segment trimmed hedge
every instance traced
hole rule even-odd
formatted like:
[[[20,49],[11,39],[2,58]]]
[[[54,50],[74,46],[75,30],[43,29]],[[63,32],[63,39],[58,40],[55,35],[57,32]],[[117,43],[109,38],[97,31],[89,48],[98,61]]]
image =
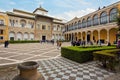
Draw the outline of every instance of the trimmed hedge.
[[[103,67],[113,71],[120,71],[120,50],[118,49],[114,49],[112,50],[105,50],[94,52],[93,56],[94,54],[94,59],[100,62],[101,62],[101,64]],[[116,68],[117,68],[117,69],[116,70]]]
[[[58,41],[65,42],[70,42],[70,40],[60,40]]]
[[[106,46],[101,47],[103,46],[98,46],[84,47],[75,47],[77,46],[73,47],[74,46],[70,47],[62,47],[61,50],[61,56],[62,56],[69,59],[77,62],[82,63],[93,60],[93,52],[96,51],[104,50],[109,49],[113,49],[117,47],[113,46],[108,46],[110,47]]]
[[[37,40],[20,40],[22,41],[16,40],[18,41],[10,41],[8,42],[14,44],[17,43],[39,43],[41,41]]]

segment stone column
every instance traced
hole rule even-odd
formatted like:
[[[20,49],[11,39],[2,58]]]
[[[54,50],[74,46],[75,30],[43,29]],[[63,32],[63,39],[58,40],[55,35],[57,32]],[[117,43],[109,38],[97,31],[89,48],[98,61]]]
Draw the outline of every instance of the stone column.
[[[91,31],[91,41],[94,42],[93,39],[93,31]]]
[[[83,40],[82,31],[81,33],[81,40]]]
[[[100,31],[98,31],[98,40],[100,40]]]
[[[85,32],[86,36],[86,39],[85,40],[87,45],[87,32]]]
[[[107,30],[107,43],[110,42],[109,35],[109,30]]]

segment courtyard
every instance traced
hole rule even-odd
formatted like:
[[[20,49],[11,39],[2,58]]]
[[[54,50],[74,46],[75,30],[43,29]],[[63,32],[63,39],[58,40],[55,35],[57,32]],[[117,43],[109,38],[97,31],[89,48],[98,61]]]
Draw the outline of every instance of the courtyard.
[[[0,80],[12,80],[12,79],[15,75],[19,74],[19,73],[16,67],[16,64],[26,61],[37,61],[39,63],[40,67],[39,66],[38,70],[45,78],[45,80],[103,80],[113,75],[115,75],[115,73],[107,71],[97,66],[95,61],[84,63],[83,64],[77,63],[67,59],[60,56],[61,54],[59,49],[58,51],[56,44],[52,45],[54,44],[41,43],[43,44],[37,43],[29,43],[25,44],[10,44],[8,48],[4,48],[3,45],[0,45],[0,76]],[[68,46],[71,44],[69,43],[63,43],[62,47],[63,46]]]

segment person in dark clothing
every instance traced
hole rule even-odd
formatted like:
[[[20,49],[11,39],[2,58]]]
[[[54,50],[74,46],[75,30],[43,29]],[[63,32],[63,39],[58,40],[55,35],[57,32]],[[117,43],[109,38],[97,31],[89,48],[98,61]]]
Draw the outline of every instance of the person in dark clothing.
[[[111,46],[111,43],[109,41],[107,46]]]
[[[4,42],[4,47],[7,48],[8,48],[9,42],[7,41]]]

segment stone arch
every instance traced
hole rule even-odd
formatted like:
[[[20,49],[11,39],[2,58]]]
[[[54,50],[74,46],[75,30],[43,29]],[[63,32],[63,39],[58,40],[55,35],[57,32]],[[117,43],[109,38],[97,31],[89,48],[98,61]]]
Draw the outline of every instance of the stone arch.
[[[93,17],[93,25],[98,25],[99,23],[98,14],[95,14]]]
[[[21,19],[20,21],[21,27],[25,27],[27,22],[25,21],[27,20]]]
[[[92,21],[91,17],[88,17],[87,20],[87,27],[90,27],[92,25]]]
[[[78,39],[77,33],[74,33],[74,37],[75,35],[74,40],[77,41]]]
[[[86,20],[84,18],[82,21],[82,28],[85,28],[86,26]]]
[[[71,34],[68,34],[69,38],[68,36],[68,40],[71,40]]]
[[[117,12],[117,8],[112,8],[109,12],[109,21],[112,22],[114,21],[117,16],[118,10]]]
[[[114,43],[116,40],[117,29],[115,28],[111,28],[109,31],[109,39],[111,44],[115,44]]]
[[[103,11],[100,15],[100,24],[104,24],[108,22],[108,16],[106,11]]]
[[[106,29],[102,29],[100,32],[100,37],[101,43],[108,43],[106,42],[107,40],[107,30]]]
[[[24,40],[29,40],[29,35],[26,31],[23,36],[24,36]]]
[[[81,20],[79,20],[78,23],[78,27],[80,30],[81,26]]]
[[[87,35],[87,39],[88,43],[90,41],[92,41],[91,31],[87,31],[86,37]]]
[[[84,32],[82,32],[82,40],[86,40],[86,33]]]
[[[93,41],[96,43],[98,40],[98,32],[99,31],[95,30],[93,32]]]
[[[34,33],[30,33],[30,40],[34,40]]]
[[[15,32],[11,31],[13,32],[9,32],[9,40],[15,40]]]
[[[78,32],[78,41],[80,39],[81,41],[81,32]]]
[[[23,40],[23,34],[20,32],[18,32],[16,36],[17,38],[17,40]]]

